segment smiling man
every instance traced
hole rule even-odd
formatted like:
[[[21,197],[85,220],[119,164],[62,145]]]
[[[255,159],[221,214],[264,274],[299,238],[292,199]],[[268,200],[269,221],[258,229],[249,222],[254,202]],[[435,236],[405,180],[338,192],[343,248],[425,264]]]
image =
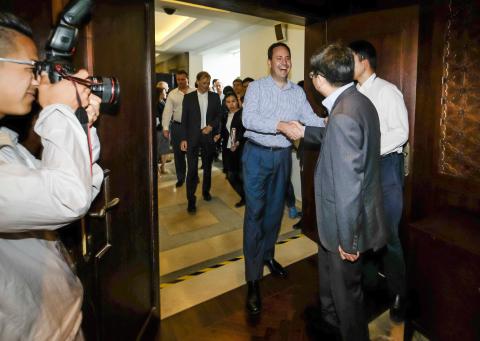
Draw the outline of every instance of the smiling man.
[[[324,125],[324,121],[313,112],[304,92],[300,87],[288,80],[288,75],[292,66],[290,49],[285,43],[273,43],[268,50],[268,65],[270,69],[270,75],[250,83],[246,93],[243,114],[243,124],[247,130],[244,136],[249,140],[245,145],[242,159],[246,205],[244,220],[244,249],[246,272],[246,278],[248,285],[247,310],[252,316],[261,312],[261,301],[258,282],[262,277],[265,264],[274,276],[285,277],[287,272],[274,258],[274,248],[281,223],[284,206],[286,186],[291,172],[291,138],[296,139],[301,133],[296,125],[290,121],[300,121],[305,124],[319,127]]]

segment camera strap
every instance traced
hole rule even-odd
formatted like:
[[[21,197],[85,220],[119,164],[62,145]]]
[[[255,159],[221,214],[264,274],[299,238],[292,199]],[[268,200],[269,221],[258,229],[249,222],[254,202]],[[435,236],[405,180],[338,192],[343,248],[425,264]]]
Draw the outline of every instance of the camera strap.
[[[78,105],[78,107],[75,112],[75,114],[87,136],[88,147],[90,160],[90,165],[91,175],[93,174],[92,163],[92,148],[90,136],[90,129],[88,120],[88,115],[86,110],[82,105],[79,93],[78,92],[77,84],[73,81],[72,82],[75,88],[76,97]]]

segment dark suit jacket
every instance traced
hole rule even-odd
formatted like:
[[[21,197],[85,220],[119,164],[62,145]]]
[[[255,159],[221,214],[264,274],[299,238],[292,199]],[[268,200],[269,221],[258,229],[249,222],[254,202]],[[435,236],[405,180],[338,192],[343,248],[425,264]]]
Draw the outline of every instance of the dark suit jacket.
[[[200,143],[201,131],[200,127],[201,125],[201,116],[200,107],[196,90],[184,96],[182,107],[182,136],[181,140],[187,140],[188,146],[196,146]],[[206,118],[206,123],[213,128],[211,135],[213,142],[213,132],[218,131],[222,112],[219,95],[210,91],[208,93],[208,104]]]
[[[305,141],[311,143],[322,142],[321,152],[316,166],[314,182],[318,233],[322,245],[331,252],[338,252],[339,244],[345,252],[354,254],[358,251],[363,252],[369,249],[378,249],[386,244],[386,232],[383,215],[382,195],[380,181],[380,128],[378,115],[375,108],[368,98],[358,92],[356,88],[352,86],[343,92],[337,99],[332,109],[326,129],[311,127],[305,127]]]
[[[234,115],[232,119],[230,130],[231,131],[227,130],[226,124],[227,122],[228,113],[225,114],[222,120],[221,128],[222,148],[222,159],[224,163],[224,170],[240,171],[241,157],[244,143],[245,143],[244,135],[245,129],[242,122],[242,109],[239,109]],[[236,141],[240,142],[239,147],[232,153],[227,153],[227,144],[232,128],[236,128]]]

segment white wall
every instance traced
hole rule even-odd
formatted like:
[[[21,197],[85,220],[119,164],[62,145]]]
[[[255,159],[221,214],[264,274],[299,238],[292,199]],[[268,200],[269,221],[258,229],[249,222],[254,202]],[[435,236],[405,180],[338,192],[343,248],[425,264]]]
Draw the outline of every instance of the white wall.
[[[196,54],[192,52],[189,52],[189,71],[188,69],[189,75],[189,82],[191,87],[194,87],[195,82],[197,73],[203,70],[203,56]]]
[[[257,79],[265,76],[269,74],[267,62],[267,50],[270,45],[276,41],[274,28],[273,24],[266,24],[264,25],[257,25],[253,26],[241,34],[240,39],[240,70],[241,78],[250,77]],[[304,61],[305,39],[305,32],[304,27],[290,24],[287,24],[287,41],[283,41],[291,48],[292,60],[292,69],[290,73],[290,80],[296,83],[304,78]]]
[[[203,57],[203,68],[211,75],[212,79],[219,79],[222,83],[224,85],[232,84],[233,80],[240,74],[240,56],[238,52],[236,53],[217,53],[205,54]]]

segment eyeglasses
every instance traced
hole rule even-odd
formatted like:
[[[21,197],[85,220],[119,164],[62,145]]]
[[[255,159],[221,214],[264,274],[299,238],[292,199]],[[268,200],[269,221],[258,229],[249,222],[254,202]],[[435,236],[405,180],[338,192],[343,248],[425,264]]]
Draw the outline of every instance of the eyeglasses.
[[[22,60],[13,59],[9,58],[1,58],[0,56],[0,61],[14,63],[18,64],[34,66],[36,65],[36,61]]]
[[[324,74],[320,72],[316,71],[318,72],[310,71],[309,74],[308,73],[310,79],[312,79],[318,76],[321,76],[325,78]]]

